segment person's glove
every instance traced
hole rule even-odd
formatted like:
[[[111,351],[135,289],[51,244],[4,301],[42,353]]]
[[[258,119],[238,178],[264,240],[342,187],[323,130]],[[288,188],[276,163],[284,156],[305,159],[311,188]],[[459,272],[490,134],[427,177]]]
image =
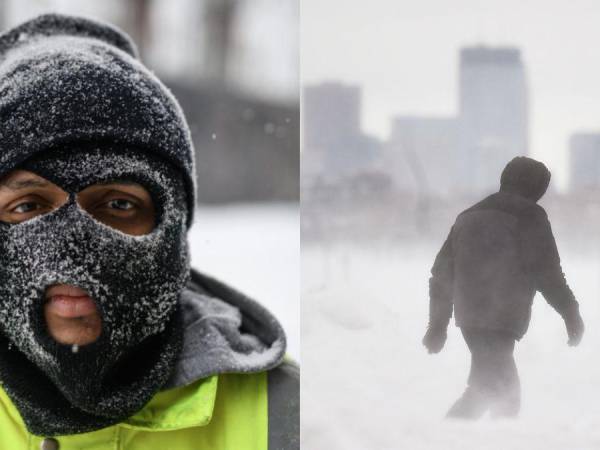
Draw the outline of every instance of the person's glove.
[[[447,338],[447,328],[438,326],[429,326],[425,335],[422,341],[423,344],[427,349],[430,354],[439,353],[444,346],[445,342]]]
[[[568,341],[568,345],[573,346],[577,346],[580,342],[582,338],[584,331],[584,324],[581,315],[580,315],[578,307],[573,307],[566,315],[565,313],[564,319],[569,339]]]

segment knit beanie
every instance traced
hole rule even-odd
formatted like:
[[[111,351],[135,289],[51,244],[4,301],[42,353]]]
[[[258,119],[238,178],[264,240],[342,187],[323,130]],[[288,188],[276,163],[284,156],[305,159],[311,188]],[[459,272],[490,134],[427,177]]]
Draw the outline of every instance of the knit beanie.
[[[71,143],[104,142],[113,146],[134,147],[160,157],[180,170],[184,178],[188,205],[188,226],[192,223],[195,200],[195,176],[194,153],[188,126],[179,105],[168,89],[139,61],[137,51],[129,37],[115,27],[84,18],[47,14],[24,23],[0,35],[0,178],[37,152],[63,147]]]

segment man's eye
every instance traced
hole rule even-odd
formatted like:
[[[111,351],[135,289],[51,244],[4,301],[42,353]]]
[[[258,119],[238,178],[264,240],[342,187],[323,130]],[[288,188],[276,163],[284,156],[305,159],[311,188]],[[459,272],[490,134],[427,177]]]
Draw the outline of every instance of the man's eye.
[[[128,211],[126,210],[130,210],[135,208],[135,207],[134,203],[128,200],[124,199],[115,199],[108,202],[107,203],[109,207],[109,208]]]
[[[42,206],[41,205],[35,202],[24,202],[17,205],[14,209],[13,207],[12,212],[19,213],[21,214],[30,212],[38,209]]]

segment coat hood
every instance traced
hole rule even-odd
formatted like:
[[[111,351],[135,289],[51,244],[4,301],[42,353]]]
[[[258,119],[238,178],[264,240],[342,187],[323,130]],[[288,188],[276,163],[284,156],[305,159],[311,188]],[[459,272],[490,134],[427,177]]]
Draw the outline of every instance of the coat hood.
[[[184,338],[183,349],[170,379],[162,389],[168,389],[189,384],[201,378],[224,373],[250,373],[268,370],[278,365],[283,359],[286,348],[286,336],[280,324],[272,314],[257,302],[216,280],[193,269],[191,281],[182,294],[182,304],[184,320]]]
[[[501,184],[500,191],[517,194],[536,202],[544,195],[549,185],[551,174],[547,167],[543,163],[527,157],[519,156],[511,160],[504,169],[501,176]]]

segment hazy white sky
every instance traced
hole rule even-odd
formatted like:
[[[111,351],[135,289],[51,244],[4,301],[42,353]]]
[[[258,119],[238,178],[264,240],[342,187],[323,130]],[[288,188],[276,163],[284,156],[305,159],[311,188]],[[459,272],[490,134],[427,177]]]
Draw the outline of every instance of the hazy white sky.
[[[600,131],[600,0],[369,0],[301,0],[301,71],[304,84],[334,79],[363,85],[363,123],[366,131],[385,138],[388,132],[390,120],[396,114],[445,115],[455,113],[457,106],[457,82],[458,50],[461,46],[481,43],[491,45],[515,45],[521,48],[527,72],[530,92],[530,138],[532,154],[549,165],[559,186],[563,186],[567,180],[568,138],[572,132],[581,130]]]

